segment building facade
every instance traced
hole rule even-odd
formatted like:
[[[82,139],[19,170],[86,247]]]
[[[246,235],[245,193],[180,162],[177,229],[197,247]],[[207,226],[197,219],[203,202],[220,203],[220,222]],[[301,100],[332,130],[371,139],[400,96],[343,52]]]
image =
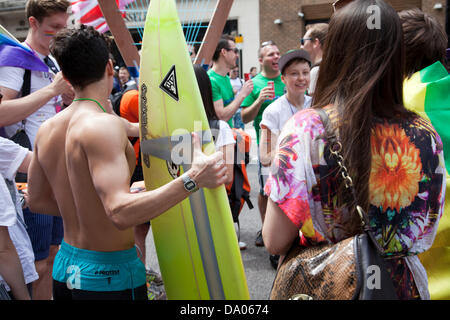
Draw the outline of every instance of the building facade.
[[[318,22],[327,22],[333,13],[331,4],[335,0],[234,0],[224,32],[234,36],[241,36],[242,42],[237,45],[241,50],[240,57],[241,74],[248,72],[253,65],[259,68],[257,51],[263,41],[271,40],[277,43],[281,53],[300,47],[299,39],[305,34],[305,25]],[[195,42],[201,40],[214,10],[216,0],[177,0],[177,5],[181,22],[185,25],[202,24],[205,28],[200,30],[195,36]],[[0,24],[20,40],[25,39],[28,29],[28,23],[25,17],[25,8],[26,0],[0,0]],[[440,23],[444,26],[449,34],[449,6],[450,0],[386,0],[398,11],[410,8],[417,7],[437,18]],[[140,5],[129,5],[125,21],[138,46],[142,35],[146,12],[149,0],[135,1]],[[69,26],[74,24],[75,19],[72,15],[69,21]]]
[[[295,1],[291,0],[260,0],[260,28],[261,42],[269,40],[275,41],[278,45],[279,49],[283,53],[289,50],[299,48],[300,44],[299,41],[306,32],[305,25],[318,22],[328,22],[333,12],[332,6],[333,0],[299,0]],[[439,22],[445,27],[449,35],[449,0],[385,0],[389,3],[398,11],[417,7],[421,9],[425,12],[436,17]]]

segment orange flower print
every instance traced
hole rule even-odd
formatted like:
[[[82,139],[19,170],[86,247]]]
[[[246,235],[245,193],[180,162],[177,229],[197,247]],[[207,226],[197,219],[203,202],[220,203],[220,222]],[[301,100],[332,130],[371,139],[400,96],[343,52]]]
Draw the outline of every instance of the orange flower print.
[[[395,210],[399,213],[401,208],[409,206],[414,200],[419,190],[419,182],[421,179],[422,166],[420,156],[420,151],[412,144],[402,128],[398,124],[385,125],[379,124],[375,126],[371,139],[372,161],[372,167],[369,184],[370,192],[370,203],[377,207],[381,207],[383,212],[389,208]]]

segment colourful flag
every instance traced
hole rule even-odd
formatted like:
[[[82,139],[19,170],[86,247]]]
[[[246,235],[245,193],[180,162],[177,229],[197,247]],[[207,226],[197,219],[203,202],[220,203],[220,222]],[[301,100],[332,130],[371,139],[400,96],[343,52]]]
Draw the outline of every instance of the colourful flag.
[[[18,42],[10,38],[4,34],[0,34],[0,66],[4,66],[17,67],[30,70],[37,71],[48,72],[48,68],[46,64],[36,55],[29,49]]]
[[[435,240],[431,249],[419,255],[419,257],[427,272],[431,299],[450,299],[450,174],[450,132],[449,128],[450,124],[450,76],[445,68],[439,61],[416,73],[404,83],[404,103],[407,108],[414,111],[426,119],[430,121],[440,136],[443,143],[446,172],[446,189],[444,213],[440,221]]]
[[[97,0],[71,0],[72,7],[72,11],[78,23],[87,25],[92,26],[98,31],[103,33],[109,30],[109,28],[104,17]],[[119,10],[124,10],[127,5],[136,0],[115,0]]]

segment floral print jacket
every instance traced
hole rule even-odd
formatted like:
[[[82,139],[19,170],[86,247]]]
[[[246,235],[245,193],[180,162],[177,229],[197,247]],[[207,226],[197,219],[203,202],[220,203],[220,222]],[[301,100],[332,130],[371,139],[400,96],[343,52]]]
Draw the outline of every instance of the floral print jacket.
[[[372,165],[369,183],[370,208],[368,213],[371,229],[379,243],[391,259],[387,260],[389,268],[400,299],[420,298],[426,289],[426,273],[416,256],[414,270],[410,270],[413,263],[409,263],[405,257],[416,255],[431,248],[443,209],[445,194],[445,169],[441,139],[430,123],[422,118],[418,117],[412,121],[375,119],[371,137]],[[325,149],[326,142],[322,137],[325,131],[319,115],[312,108],[296,113],[285,125],[278,139],[278,148],[264,192],[275,202],[295,225],[299,228],[302,244],[307,245],[316,244],[324,241],[335,242],[343,240],[346,236],[337,226],[345,220],[345,213],[337,210],[334,206],[336,195],[336,177],[330,172],[336,172],[336,167],[329,167],[329,153]],[[416,287],[415,278],[425,278],[422,291]]]

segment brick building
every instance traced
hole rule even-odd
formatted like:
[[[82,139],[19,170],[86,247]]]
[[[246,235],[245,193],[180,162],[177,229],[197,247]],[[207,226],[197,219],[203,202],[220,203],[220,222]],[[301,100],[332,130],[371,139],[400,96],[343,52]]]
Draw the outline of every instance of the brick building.
[[[260,9],[259,13],[260,21],[260,42],[270,40],[275,41],[282,53],[295,48],[299,48],[299,39],[305,34],[305,25],[317,22],[327,22],[331,16],[333,11],[331,6],[332,0],[260,0]],[[449,0],[387,0],[397,11],[417,7],[421,9],[425,12],[436,17],[440,23],[444,26],[449,34]]]
[[[332,8],[331,3],[335,0],[234,0],[224,32],[235,36],[242,35],[243,43],[239,44],[241,75],[254,66],[258,67],[258,59],[257,54],[260,43],[269,40],[276,41],[282,53],[300,47],[299,40],[305,32],[305,25],[316,22],[327,22],[332,14]],[[26,0],[0,0],[0,24],[20,40],[25,39],[28,29],[28,24],[24,12]],[[398,11],[409,8],[417,7],[437,18],[450,35],[450,0],[387,0]],[[199,19],[201,24],[207,26],[217,0],[176,0],[180,15],[180,20],[185,23],[192,24],[191,17],[185,16],[188,11]],[[140,34],[135,28],[143,27],[148,0],[135,1],[142,7],[141,19],[136,19],[136,13],[133,13],[131,18],[125,19],[128,27],[134,38],[138,43]],[[211,12],[203,13],[194,8],[200,8],[204,11],[205,5],[212,8]],[[201,41],[205,30],[198,34],[196,41]],[[69,27],[74,24],[72,16],[69,20]]]

